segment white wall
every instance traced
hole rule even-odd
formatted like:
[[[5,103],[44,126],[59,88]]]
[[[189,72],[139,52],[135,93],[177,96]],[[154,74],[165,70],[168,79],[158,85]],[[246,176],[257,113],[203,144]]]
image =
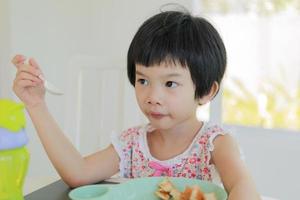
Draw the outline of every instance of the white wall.
[[[300,186],[299,179],[300,181],[300,161],[299,157],[300,149],[299,145],[300,143],[300,132],[293,131],[265,129],[250,127],[227,125],[226,127],[230,132],[234,134],[241,147],[242,151],[245,156],[245,161],[256,183],[257,187],[261,194],[268,196],[275,197],[278,199],[283,200],[297,199]]]
[[[1,3],[6,4],[6,23],[8,24],[6,32],[8,45],[6,49],[2,49],[1,54],[6,55],[3,59],[5,66],[0,66],[7,69],[5,73],[4,82],[6,83],[5,92],[0,97],[12,97],[11,87],[15,71],[14,67],[8,64],[13,55],[20,53],[29,56],[34,56],[38,61],[47,77],[58,85],[64,90],[65,66],[68,64],[70,57],[76,54],[88,54],[93,51],[90,47],[91,43],[90,32],[91,34],[90,5],[80,1],[43,1],[34,0],[30,1],[1,1]],[[30,140],[28,147],[31,153],[31,161],[28,176],[31,183],[31,177],[45,177],[56,176],[56,173],[50,163],[37,137],[29,119],[27,125],[27,130]],[[57,120],[59,124],[63,125],[64,115],[59,111],[63,110],[65,102],[65,96],[55,97],[51,96],[47,96],[47,100],[49,104],[50,109]]]
[[[11,33],[9,20],[10,14],[9,9],[9,5],[8,1],[1,1],[0,4],[0,87],[0,97],[2,97],[7,96],[10,92],[10,85],[11,85],[8,80],[7,82],[7,76],[8,78],[10,72],[8,64],[8,61],[10,49],[10,35]]]

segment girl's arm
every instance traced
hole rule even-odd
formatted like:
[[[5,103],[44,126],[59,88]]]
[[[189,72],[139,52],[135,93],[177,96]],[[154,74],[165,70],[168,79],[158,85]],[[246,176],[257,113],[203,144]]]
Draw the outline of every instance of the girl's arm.
[[[71,187],[76,187],[81,185],[94,183],[110,177],[118,172],[119,162],[119,158],[117,153],[111,145],[107,148],[84,158],[80,154],[63,133],[47,109],[45,103],[37,106],[27,109],[32,121],[37,131],[39,137],[49,158],[59,174],[66,183]]]
[[[247,169],[246,168],[245,163],[241,160],[240,156],[239,149],[235,141],[230,135],[227,134],[223,136],[218,136],[214,141],[214,149],[212,153],[212,161],[215,165],[219,173],[222,180],[224,186],[229,196],[228,200],[259,200],[260,197],[255,187],[254,181],[252,179]]]
[[[112,145],[105,149],[89,156],[83,158],[77,150],[65,136],[62,131],[49,112],[45,100],[45,89],[42,82],[38,77],[41,73],[38,64],[32,59],[29,60],[29,65],[24,63],[26,59],[23,55],[18,55],[13,58],[12,62],[17,68],[17,73],[14,82],[13,89],[16,94],[25,105],[26,108],[37,131],[39,137],[48,156],[59,174],[62,178],[69,186],[74,187],[85,184],[93,183],[102,180],[111,176],[118,171],[119,159],[117,154]]]

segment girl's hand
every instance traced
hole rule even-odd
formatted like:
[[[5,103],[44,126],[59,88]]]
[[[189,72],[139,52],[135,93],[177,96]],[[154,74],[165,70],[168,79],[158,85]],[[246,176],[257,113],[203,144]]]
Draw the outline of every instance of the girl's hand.
[[[25,105],[27,108],[30,107],[34,107],[40,104],[44,104],[45,102],[45,89],[43,83],[43,81],[39,78],[37,77],[42,73],[38,65],[34,59],[33,58],[29,59],[28,65],[26,62],[25,64],[26,57],[22,55],[17,55],[12,59],[12,63],[16,66],[17,70],[17,71],[13,86],[13,90],[15,93]]]

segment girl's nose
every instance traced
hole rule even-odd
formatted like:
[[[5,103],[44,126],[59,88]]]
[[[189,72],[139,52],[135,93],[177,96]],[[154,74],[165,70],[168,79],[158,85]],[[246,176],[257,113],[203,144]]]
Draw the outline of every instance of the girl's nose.
[[[160,101],[156,100],[158,99],[149,98],[147,101],[147,104],[156,105],[160,105],[161,104]]]
[[[150,90],[147,97],[146,102],[148,104],[157,105],[161,105],[162,96],[161,91],[157,88],[155,88],[157,89],[154,88],[150,89]]]

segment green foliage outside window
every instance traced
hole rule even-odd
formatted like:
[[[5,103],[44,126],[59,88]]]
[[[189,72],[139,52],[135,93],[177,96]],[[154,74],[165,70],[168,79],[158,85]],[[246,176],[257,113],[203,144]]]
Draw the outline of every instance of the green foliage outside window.
[[[203,10],[203,11],[211,13],[220,13],[225,14],[235,12],[235,11],[247,13],[245,12],[254,12],[259,15],[271,15],[288,9],[291,8],[295,9],[298,12],[300,12],[300,0],[246,0],[242,1],[238,0],[199,0],[201,3]]]
[[[281,128],[293,130],[300,130],[300,80],[292,90],[292,88],[288,88],[283,80],[287,80],[289,77],[281,77],[281,79],[271,78],[266,78],[260,82],[259,86],[255,88],[255,92],[249,90],[246,86],[252,87],[251,83],[247,83],[243,80],[237,79],[231,79],[235,88],[225,86],[223,90],[222,99],[222,118],[225,123],[242,125],[247,126],[260,126],[266,128]],[[297,14],[300,14],[300,0],[224,0],[199,0],[199,4],[201,9],[201,13],[224,15],[237,13],[241,13],[255,15],[263,18],[285,12]],[[298,69],[299,66],[294,66]]]
[[[266,128],[284,128],[294,130],[300,130],[300,83],[295,91],[289,92],[281,82],[270,79],[265,79],[258,89],[258,94],[263,95],[264,98],[260,100],[247,90],[243,82],[237,79],[232,79],[238,88],[238,92],[227,87],[224,88],[222,101],[223,113],[222,119],[225,123],[249,126],[260,126]]]

